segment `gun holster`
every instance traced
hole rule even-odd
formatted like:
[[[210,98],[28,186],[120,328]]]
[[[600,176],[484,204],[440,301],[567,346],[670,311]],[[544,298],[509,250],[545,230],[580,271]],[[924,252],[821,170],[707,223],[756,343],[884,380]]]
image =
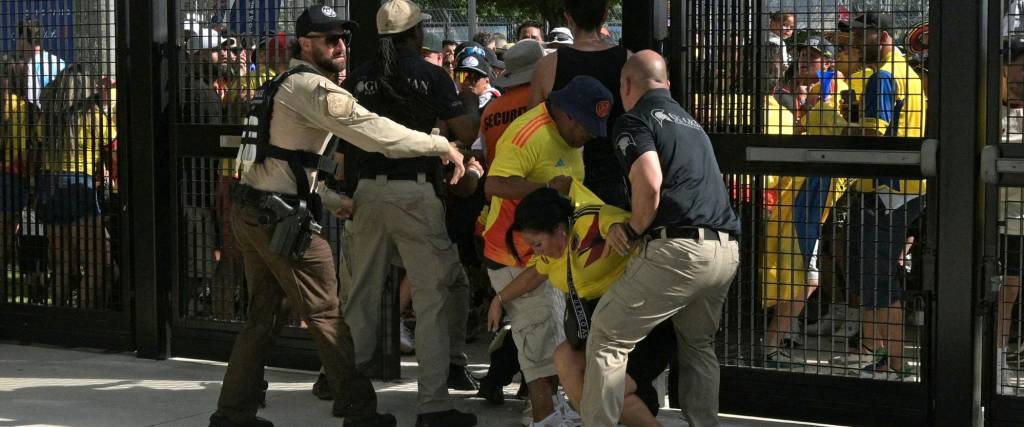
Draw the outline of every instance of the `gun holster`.
[[[264,199],[260,207],[267,215],[266,219],[269,224],[275,224],[268,248],[275,254],[296,259],[301,258],[309,247],[314,234],[320,234],[322,227],[315,222],[306,201],[300,199],[290,204],[278,195],[268,194]]]

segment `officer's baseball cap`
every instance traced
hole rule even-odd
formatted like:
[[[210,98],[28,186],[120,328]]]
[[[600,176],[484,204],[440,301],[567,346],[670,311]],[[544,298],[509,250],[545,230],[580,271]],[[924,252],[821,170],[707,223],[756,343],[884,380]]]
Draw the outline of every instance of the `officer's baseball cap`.
[[[431,19],[430,15],[421,12],[421,8],[414,2],[407,0],[390,0],[381,5],[376,15],[377,29],[378,34],[384,35],[401,33],[414,27],[420,23]]]
[[[830,42],[820,35],[812,35],[798,45],[798,48],[802,48],[807,47],[813,49],[819,53],[823,58],[832,59],[835,57],[835,48]]]
[[[614,103],[613,94],[597,80],[590,76],[580,75],[575,77],[564,87],[550,93],[549,98],[552,107],[569,115],[574,121],[578,123],[588,132],[597,137],[607,137],[607,121]]]
[[[311,33],[318,32],[322,33],[331,32],[350,32],[358,28],[358,23],[340,18],[337,13],[332,7],[324,5],[325,6],[310,6],[300,15],[296,21],[296,37],[305,37]]]
[[[849,25],[851,29],[872,29],[882,31],[891,32],[893,26],[891,18],[888,14],[880,12],[869,11],[858,15],[850,20]]]

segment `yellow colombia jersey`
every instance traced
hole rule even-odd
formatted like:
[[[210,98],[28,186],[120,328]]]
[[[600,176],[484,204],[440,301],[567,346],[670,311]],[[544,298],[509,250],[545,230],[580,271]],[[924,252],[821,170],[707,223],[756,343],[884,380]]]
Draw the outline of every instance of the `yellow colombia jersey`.
[[[870,128],[876,128],[879,133],[892,137],[924,137],[927,102],[920,78],[903,56],[894,51],[875,72],[866,81],[861,102],[862,114],[862,126]],[[860,179],[856,185],[858,191],[912,195],[924,194],[925,182],[920,180],[874,179]]]
[[[543,102],[512,122],[497,143],[495,157],[487,176],[508,177],[523,177],[532,183],[546,183],[556,176],[565,175],[582,182],[584,177],[584,167],[581,149],[571,147],[563,140],[548,112]],[[489,207],[483,214],[484,256],[491,261],[508,266],[517,265],[506,246],[505,237],[506,230],[511,226],[517,201],[506,200],[493,196]],[[529,248],[517,239],[517,249]],[[530,253],[519,250],[524,262]]]
[[[99,106],[93,106],[89,110],[76,114],[74,120],[74,125],[71,130],[71,144],[51,144],[47,149],[47,159],[45,169],[54,172],[68,172],[92,175],[96,172],[96,166],[100,158],[101,150],[109,145],[116,136],[116,129],[109,117]]]
[[[833,206],[846,190],[847,182],[846,178],[816,177],[768,176],[766,187],[777,192],[777,203],[766,224],[764,253],[761,258],[763,303],[769,307],[780,301],[801,300],[806,290],[793,285],[806,285],[806,275],[815,246],[821,235],[821,227],[828,218]],[[843,81],[835,81],[829,98],[819,99],[801,118],[800,123],[809,135],[840,135],[848,123],[840,115],[838,93],[847,87]],[[820,83],[809,89],[811,94],[822,94]]]
[[[769,177],[768,188],[777,190],[778,201],[766,224],[764,253],[761,258],[763,303],[768,308],[780,300],[802,299],[803,289],[793,289],[793,285],[805,285],[807,271],[815,246],[821,235],[822,226],[827,220],[836,202],[846,190],[847,180],[843,178],[817,177],[783,177]]]
[[[25,100],[9,92],[2,100],[2,127],[0,127],[0,162],[0,171],[16,173],[23,172],[22,168],[27,161],[28,131],[28,105]]]
[[[728,94],[721,97],[717,105],[713,104],[711,120],[721,124],[736,126],[752,126],[751,113],[755,108],[752,97],[739,94]],[[764,134],[775,135],[789,135],[794,133],[795,118],[791,111],[784,107],[772,96],[765,96],[763,110],[763,120]],[[708,102],[703,95],[695,95],[695,102]]]
[[[605,238],[612,224],[625,221],[630,218],[630,213],[610,205],[605,205],[594,195],[578,182],[574,181],[569,195],[574,203],[574,222],[565,255],[556,259],[545,257],[534,257],[530,263],[540,273],[546,275],[553,285],[564,293],[568,293],[567,276],[567,262],[571,262],[574,285],[581,299],[597,299],[607,292],[608,288],[624,273],[629,256],[621,256],[606,243]]]
[[[834,80],[828,97],[820,96],[823,92],[820,81],[809,89],[810,94],[818,94],[813,104],[801,117],[799,123],[808,135],[841,135],[848,124],[840,112],[839,93],[848,89],[848,85],[843,80]]]

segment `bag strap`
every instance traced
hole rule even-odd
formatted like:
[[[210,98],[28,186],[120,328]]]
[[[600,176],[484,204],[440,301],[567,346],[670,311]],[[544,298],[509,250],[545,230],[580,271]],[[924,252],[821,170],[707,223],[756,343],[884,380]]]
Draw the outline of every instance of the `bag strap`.
[[[574,285],[574,281],[572,273],[572,262],[573,258],[572,243],[572,239],[570,238],[566,259],[567,285],[569,295],[569,299],[576,317],[578,325],[577,332],[577,338],[582,342],[586,340],[589,334],[590,325],[582,302]],[[569,224],[569,234],[572,234],[576,220],[585,215],[591,215],[595,213],[591,206],[576,212],[570,217]]]

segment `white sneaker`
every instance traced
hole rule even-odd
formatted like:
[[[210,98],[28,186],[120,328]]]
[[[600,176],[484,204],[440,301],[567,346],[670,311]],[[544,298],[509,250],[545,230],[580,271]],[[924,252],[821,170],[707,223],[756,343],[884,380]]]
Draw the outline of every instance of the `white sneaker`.
[[[531,427],[563,427],[563,419],[556,407],[556,411],[551,414],[540,422],[532,422],[528,425]]]
[[[562,390],[560,390],[552,397],[556,411],[560,414],[563,420],[562,426],[567,427],[578,427],[582,425],[582,420],[580,414],[573,409],[567,397]]]
[[[807,335],[818,336],[831,334],[836,328],[837,319],[842,319],[846,317],[846,305],[838,304],[832,304],[828,306],[828,311],[818,318],[818,322],[809,325],[804,329],[807,333]]]
[[[400,322],[400,337],[399,348],[401,353],[406,354],[410,354],[415,352],[415,344],[410,329],[406,326],[404,322]]]

